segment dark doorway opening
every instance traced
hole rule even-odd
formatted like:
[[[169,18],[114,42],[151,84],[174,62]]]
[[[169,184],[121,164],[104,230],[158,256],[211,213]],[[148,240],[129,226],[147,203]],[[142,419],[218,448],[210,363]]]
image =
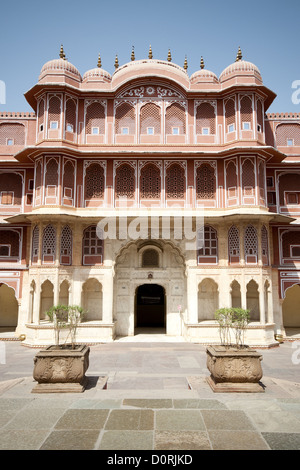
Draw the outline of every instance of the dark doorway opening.
[[[145,327],[165,328],[166,324],[165,318],[166,314],[165,301],[165,291],[163,287],[159,285],[155,284],[145,284],[138,287],[136,293],[136,328]]]

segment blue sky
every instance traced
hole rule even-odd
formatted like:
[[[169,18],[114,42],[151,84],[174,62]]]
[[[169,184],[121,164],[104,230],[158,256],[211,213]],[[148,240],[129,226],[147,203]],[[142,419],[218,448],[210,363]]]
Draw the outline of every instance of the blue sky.
[[[300,79],[300,57],[299,36],[300,0],[286,0],[282,2],[267,0],[238,1],[234,0],[186,0],[180,2],[176,0],[129,0],[125,1],[79,0],[54,0],[44,3],[39,0],[6,1],[0,5],[0,79],[6,83],[6,104],[0,104],[0,111],[31,111],[23,94],[37,82],[40,70],[45,62],[58,57],[62,43],[68,60],[76,66],[82,75],[87,70],[96,66],[99,52],[102,60],[102,68],[113,74],[115,55],[118,54],[120,66],[130,61],[131,49],[134,44],[136,59],[148,58],[148,48],[151,43],[154,58],[166,59],[170,47],[173,61],[182,67],[187,54],[189,75],[199,69],[200,57],[204,56],[205,66],[219,76],[223,69],[235,61],[237,50],[241,46],[244,59],[255,63],[260,69],[265,85],[278,95],[268,112],[300,112],[300,106],[292,103],[292,82]]]

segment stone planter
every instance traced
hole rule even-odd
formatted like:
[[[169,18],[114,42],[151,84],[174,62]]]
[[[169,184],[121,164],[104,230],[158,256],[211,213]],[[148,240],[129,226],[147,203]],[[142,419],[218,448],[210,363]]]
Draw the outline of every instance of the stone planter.
[[[89,359],[90,347],[83,345],[76,345],[75,350],[68,346],[59,347],[55,346],[50,346],[43,350],[38,352],[34,358],[34,365],[33,378],[38,382],[31,392],[36,393],[46,393],[79,392],[83,392],[86,387],[87,379],[85,374],[89,366]]]
[[[253,349],[247,347],[242,349],[228,348],[221,346],[209,346],[207,349],[207,367],[211,374],[207,381],[214,392],[264,392],[264,388],[260,383],[263,374],[261,365],[262,355]]]

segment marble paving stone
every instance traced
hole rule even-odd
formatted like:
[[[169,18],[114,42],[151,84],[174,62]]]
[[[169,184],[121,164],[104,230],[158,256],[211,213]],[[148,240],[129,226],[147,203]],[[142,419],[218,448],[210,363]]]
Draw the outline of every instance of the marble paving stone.
[[[11,410],[5,411],[7,410],[1,410],[0,415],[0,427],[2,427],[6,425],[15,415],[18,411],[16,410]]]
[[[143,409],[141,410],[131,409],[133,410],[125,410],[113,410],[111,411],[107,422],[105,426],[105,430],[152,430],[154,426],[154,414],[152,410]]]
[[[156,431],[154,438],[154,449],[157,450],[210,450],[211,446],[206,432],[202,431]]]
[[[0,432],[0,450],[38,450],[47,436],[49,432],[48,430],[38,430],[30,429],[14,430],[2,429]]]
[[[261,432],[283,432],[292,433],[290,432],[300,433],[300,420],[293,416],[293,412],[283,411],[248,411],[247,413],[251,418],[257,428]]]
[[[243,411],[219,410],[203,410],[201,411],[205,424],[206,428],[209,430],[255,430],[250,420]]]
[[[78,430],[67,430],[56,430],[52,431],[43,444],[41,445],[40,450],[90,450],[94,449],[96,443],[99,435],[99,430],[91,430],[84,429]]]
[[[153,450],[153,431],[145,431],[125,430],[121,431],[115,430],[110,431],[105,431],[103,435],[98,449],[103,450]]]
[[[156,429],[162,431],[180,431],[203,430],[205,429],[203,420],[201,414],[200,410],[161,410],[156,411]]]
[[[123,406],[135,407],[142,408],[151,408],[149,409],[158,408],[171,408],[173,407],[173,403],[171,399],[124,399],[123,402]]]
[[[11,421],[6,425],[6,429],[34,429],[38,430],[43,429],[50,429],[57,421],[62,415],[66,411],[63,409],[50,409],[38,408],[36,409],[26,409],[19,411]]]
[[[265,439],[272,450],[300,450],[300,433],[285,433],[278,432],[274,433],[262,433],[263,438]]]
[[[279,411],[282,409],[276,400],[270,399],[269,400],[259,399],[253,400],[248,397],[245,399],[238,399],[226,401],[226,405],[229,409],[234,410],[241,410],[245,411],[252,410],[275,411]]]
[[[183,409],[227,409],[225,404],[217,400],[203,399],[174,399],[174,408]]]
[[[107,418],[110,410],[83,409],[68,409],[56,424],[55,429],[98,429],[98,430],[104,427]]]
[[[209,436],[212,446],[214,450],[268,450],[269,447],[259,433],[251,431],[239,430],[232,431],[226,430],[226,432],[222,431],[208,431]]]
[[[0,411],[3,410],[19,410],[24,407],[31,403],[33,399],[21,398],[7,398],[1,397],[0,402]]]

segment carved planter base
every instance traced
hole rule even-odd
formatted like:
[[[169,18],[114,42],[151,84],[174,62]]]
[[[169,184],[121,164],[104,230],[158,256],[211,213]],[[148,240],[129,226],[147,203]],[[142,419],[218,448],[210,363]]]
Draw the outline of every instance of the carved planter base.
[[[69,347],[58,348],[54,346],[49,346],[44,350],[37,353],[34,359],[34,365],[33,378],[38,382],[31,392],[36,393],[53,393],[76,392],[82,392],[86,389],[87,379],[85,374],[89,366],[89,359],[90,347],[83,345],[77,345],[75,349],[67,348]]]
[[[250,348],[237,349],[233,348],[227,348],[220,346],[211,346],[207,348],[207,367],[211,374],[207,381],[214,392],[264,392],[264,389],[260,382],[263,374],[261,365],[262,355]]]

